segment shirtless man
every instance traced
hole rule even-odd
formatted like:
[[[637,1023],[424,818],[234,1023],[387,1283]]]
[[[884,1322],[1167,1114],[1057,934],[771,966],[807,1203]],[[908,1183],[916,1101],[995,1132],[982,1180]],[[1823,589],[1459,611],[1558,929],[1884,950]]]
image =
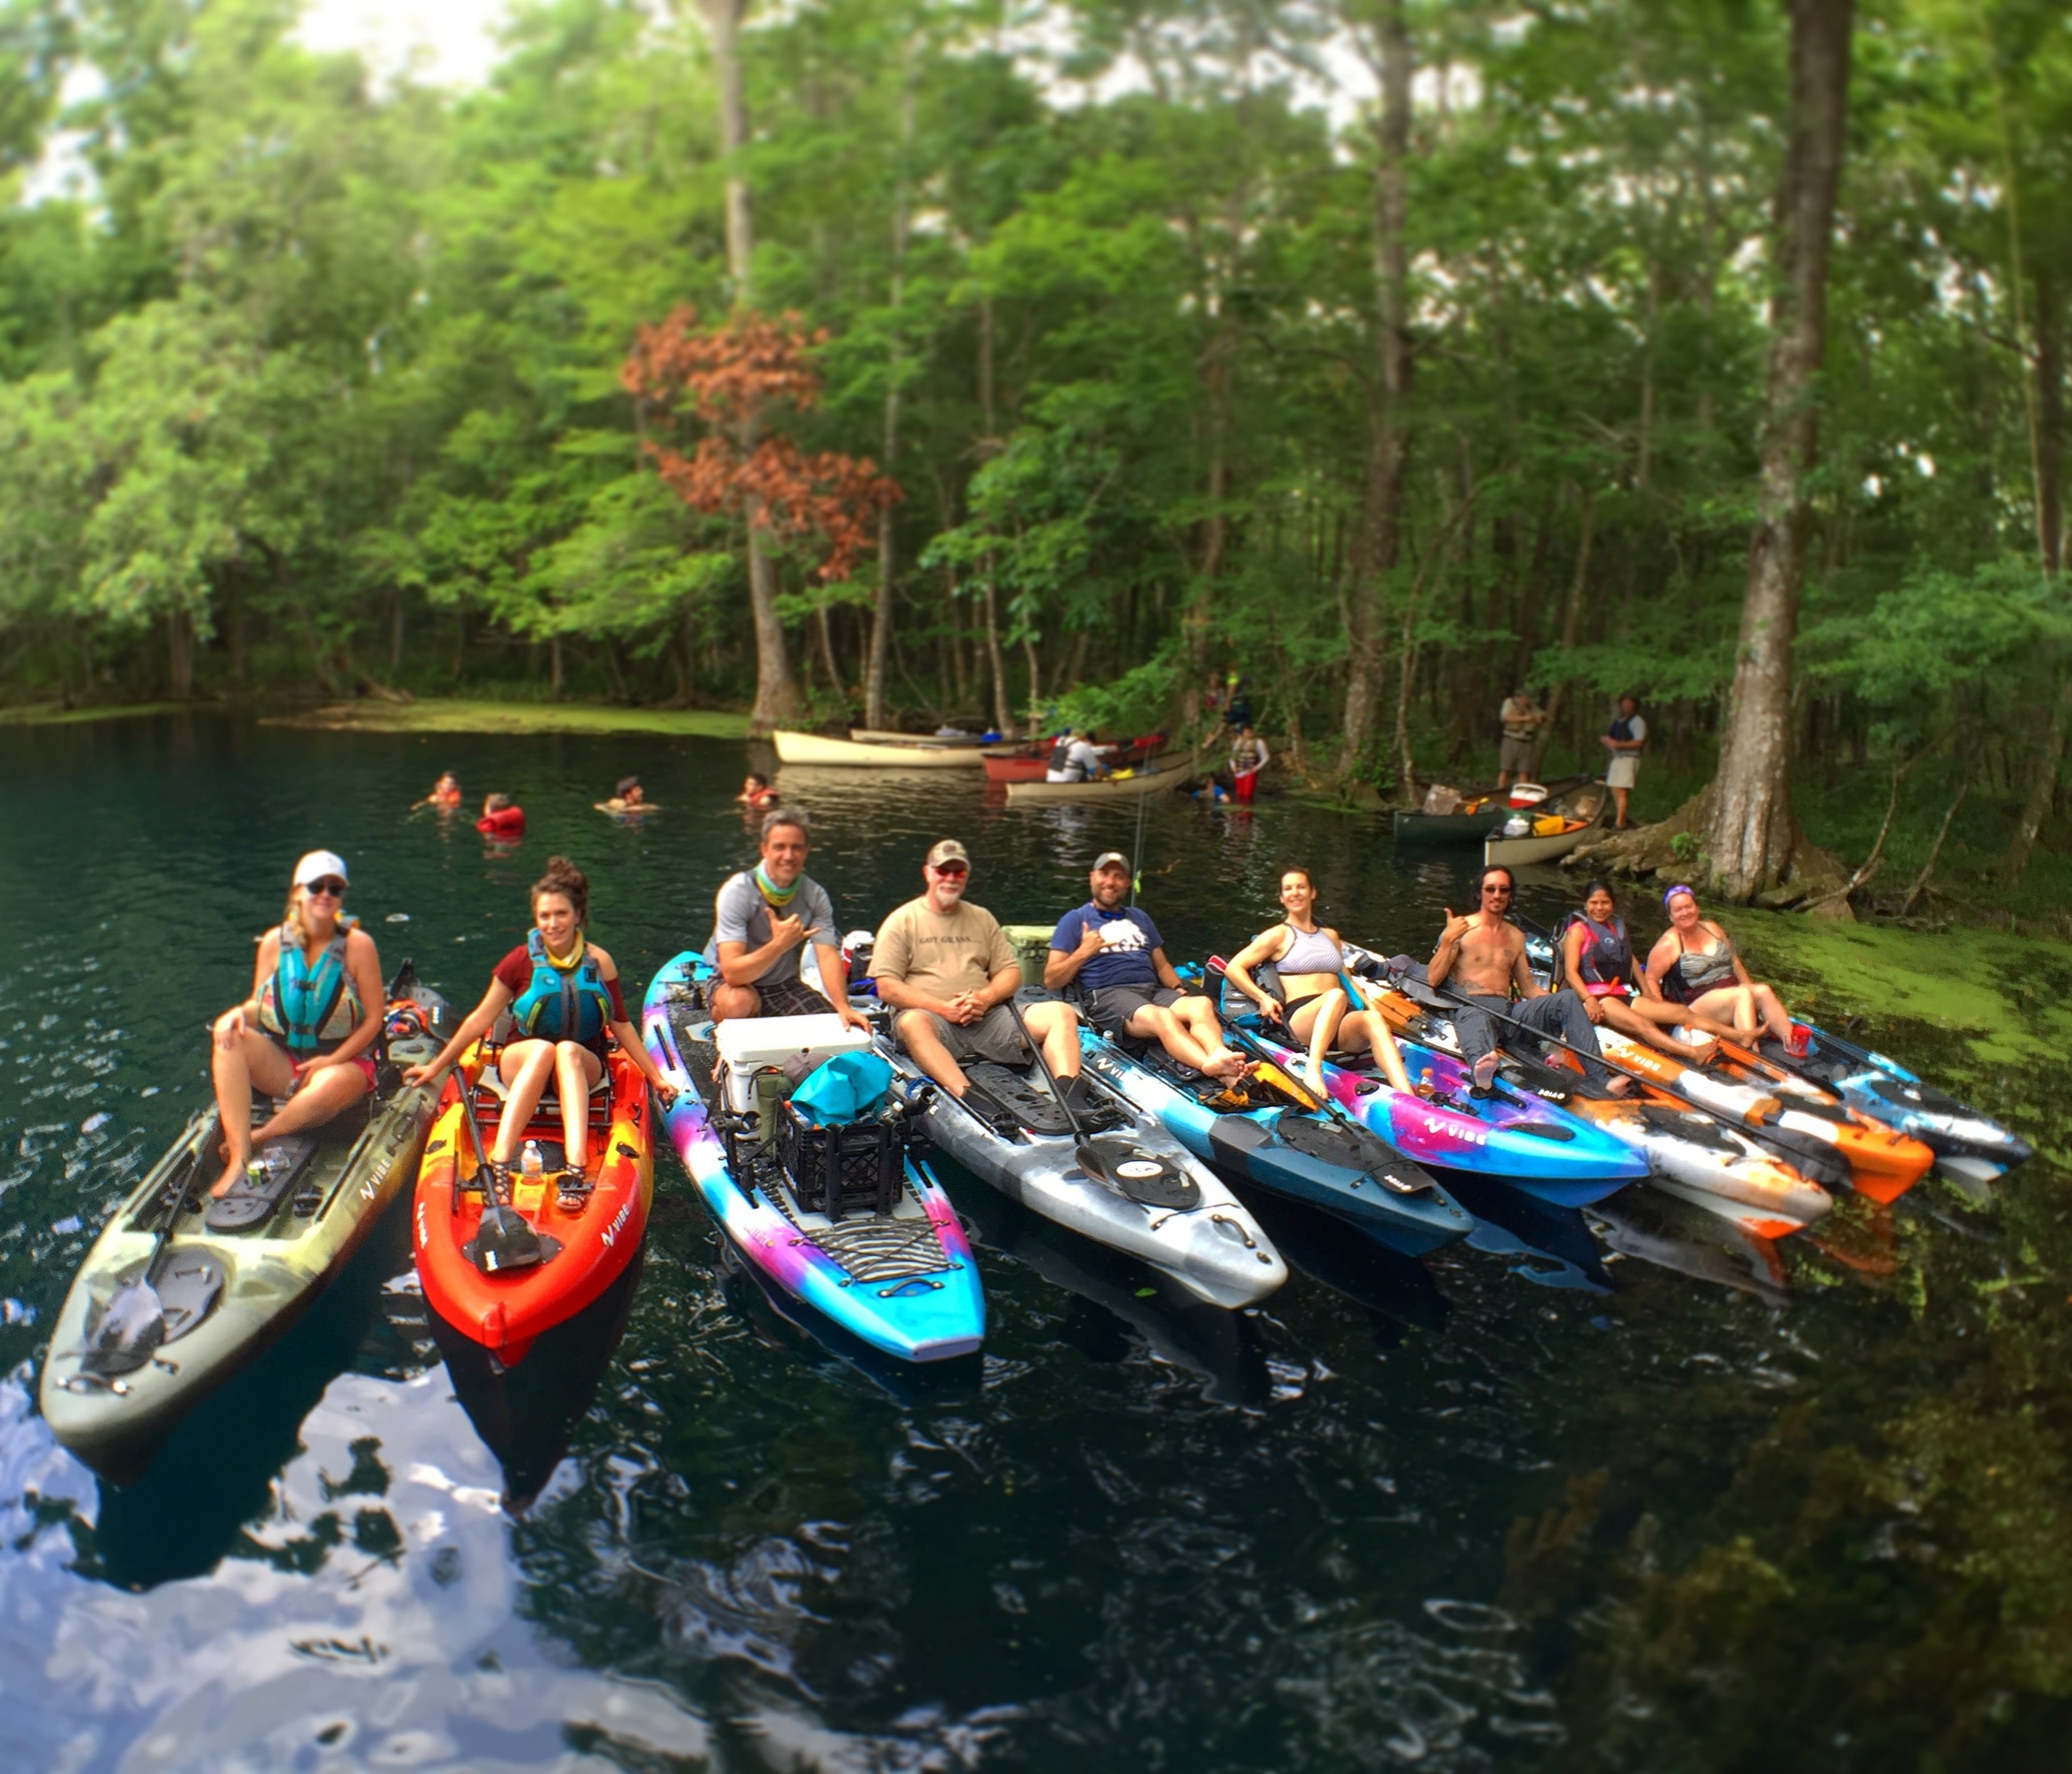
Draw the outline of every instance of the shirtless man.
[[[1549,993],[1536,982],[1526,961],[1524,933],[1507,920],[1515,888],[1509,869],[1496,864],[1483,869],[1478,880],[1478,910],[1457,917],[1448,908],[1448,921],[1426,972],[1429,983],[1436,989],[1453,979],[1453,990],[1466,1002],[1455,1014],[1454,1024],[1462,1056],[1472,1064],[1476,1089],[1486,1092],[1496,1076],[1498,1036],[1490,1012],[1558,1038],[1580,1053],[1586,1076],[1614,1096],[1627,1094],[1631,1081],[1604,1066],[1589,1013],[1581,998],[1568,990]]]

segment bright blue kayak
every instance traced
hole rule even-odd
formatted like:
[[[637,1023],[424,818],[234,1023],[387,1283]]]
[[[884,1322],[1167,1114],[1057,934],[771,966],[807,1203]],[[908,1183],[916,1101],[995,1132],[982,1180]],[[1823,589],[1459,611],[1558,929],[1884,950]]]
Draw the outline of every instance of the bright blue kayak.
[[[697,985],[710,965],[689,951],[668,962],[649,986],[643,1007],[643,1041],[658,1067],[680,1093],[663,1117],[670,1139],[721,1230],[759,1274],[870,1346],[910,1362],[950,1359],[978,1349],[985,1331],[985,1306],[977,1268],[956,1213],[925,1162],[908,1146],[886,1203],[829,1215],[820,1191],[802,1187],[780,1155],[778,1140],[759,1141],[750,1128],[730,1129],[723,1109],[712,1027]],[[903,1117],[898,1105],[886,1112],[886,1138]],[[874,1125],[861,1124],[865,1138],[877,1137]]]

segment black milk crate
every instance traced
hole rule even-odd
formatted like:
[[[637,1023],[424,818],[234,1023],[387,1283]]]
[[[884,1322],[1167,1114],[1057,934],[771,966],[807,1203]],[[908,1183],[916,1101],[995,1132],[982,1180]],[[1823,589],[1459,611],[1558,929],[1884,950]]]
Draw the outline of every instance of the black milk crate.
[[[838,1222],[847,1213],[888,1213],[897,1202],[903,1181],[905,1143],[902,1117],[889,1115],[845,1125],[822,1127],[809,1124],[787,1098],[777,1118],[775,1150],[801,1210],[818,1212]]]

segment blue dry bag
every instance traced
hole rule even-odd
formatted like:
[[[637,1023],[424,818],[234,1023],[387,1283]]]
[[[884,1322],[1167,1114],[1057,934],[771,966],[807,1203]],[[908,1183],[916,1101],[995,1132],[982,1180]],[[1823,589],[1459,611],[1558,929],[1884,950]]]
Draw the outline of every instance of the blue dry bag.
[[[817,1068],[795,1091],[791,1100],[799,1112],[814,1125],[824,1126],[847,1124],[874,1113],[886,1101],[894,1076],[890,1063],[874,1052],[860,1051],[834,1055]]]

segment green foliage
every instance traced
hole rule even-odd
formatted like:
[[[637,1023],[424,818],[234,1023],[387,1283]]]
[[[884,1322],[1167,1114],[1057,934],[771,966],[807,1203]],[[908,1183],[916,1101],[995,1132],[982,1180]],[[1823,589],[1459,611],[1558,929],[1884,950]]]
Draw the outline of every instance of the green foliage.
[[[1642,803],[1704,770],[1740,629],[1768,345],[1769,229],[1787,99],[1783,11],[1716,0],[1586,0],[1560,8],[1408,7],[1419,80],[1406,176],[1412,387],[1392,415],[1379,391],[1371,7],[1074,0],[1038,43],[990,11],[927,0],[812,0],[750,13],[742,38],[758,309],[822,328],[824,397],[796,426],[799,449],[873,457],[896,479],[886,683],[918,717],[1054,706],[1111,725],[1171,720],[1204,681],[1244,669],[1268,732],[1323,744],[1345,729],[1355,612],[1371,594],[1383,647],[1368,777],[1413,764],[1466,781],[1491,768],[1495,704],[1522,673],[1564,698],[1546,767],[1594,765],[1601,702],[1637,690],[1655,735]],[[695,8],[547,0],[516,10],[494,79],[465,94],[372,82],[356,59],[300,48],[289,0],[0,0],[0,187],[12,192],[61,126],[92,177],[80,196],[0,208],[0,427],[6,689],[159,695],[190,636],[195,683],[502,681],[677,702],[739,701],[755,677],[743,527],[670,508],[641,446],[660,434],[615,377],[636,328],[684,303],[728,311],[713,62]],[[1836,249],[1805,603],[1799,755],[1819,819],[1859,766],[1961,731],[1974,784],[1951,841],[1974,860],[2006,840],[2066,633],[2037,573],[2037,474],[2064,420],[2031,366],[2059,360],[2072,294],[2072,48],[2049,7],[1906,0],[1862,21]],[[775,608],[827,719],[856,715],[880,598],[874,562],[837,587],[779,550]],[[1375,561],[1377,426],[1388,415],[1408,440],[1392,565]],[[1915,775],[1901,821],[1934,820],[1955,784]]]

